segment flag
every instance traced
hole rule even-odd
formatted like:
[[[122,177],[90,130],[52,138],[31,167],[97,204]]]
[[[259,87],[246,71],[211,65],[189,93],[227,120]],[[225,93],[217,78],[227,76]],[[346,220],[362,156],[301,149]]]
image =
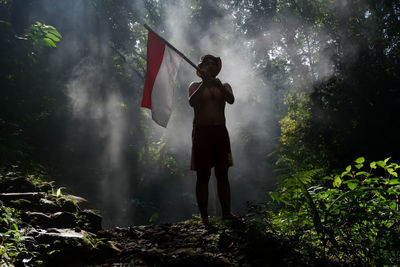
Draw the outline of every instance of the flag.
[[[180,56],[160,39],[157,35],[150,31],[148,32],[147,55],[147,67],[142,101],[141,106],[151,109],[152,119],[161,126],[166,127],[171,114],[173,91],[179,65],[181,60]]]

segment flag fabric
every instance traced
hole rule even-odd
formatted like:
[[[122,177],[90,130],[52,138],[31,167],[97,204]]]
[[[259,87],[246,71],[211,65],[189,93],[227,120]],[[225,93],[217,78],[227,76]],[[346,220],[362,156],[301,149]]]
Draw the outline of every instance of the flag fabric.
[[[158,124],[166,128],[171,114],[172,106],[173,91],[178,69],[181,59],[179,55],[175,51],[170,48],[156,35],[150,31],[148,32],[147,55],[147,67],[142,101],[141,106],[151,109],[152,119]]]

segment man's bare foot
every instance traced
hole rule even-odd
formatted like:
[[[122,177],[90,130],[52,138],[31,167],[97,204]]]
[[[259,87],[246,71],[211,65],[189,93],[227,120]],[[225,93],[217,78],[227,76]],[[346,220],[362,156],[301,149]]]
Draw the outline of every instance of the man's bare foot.
[[[200,225],[202,226],[207,230],[211,229],[212,228],[212,224],[209,222],[208,218],[204,220],[203,219],[200,221]]]

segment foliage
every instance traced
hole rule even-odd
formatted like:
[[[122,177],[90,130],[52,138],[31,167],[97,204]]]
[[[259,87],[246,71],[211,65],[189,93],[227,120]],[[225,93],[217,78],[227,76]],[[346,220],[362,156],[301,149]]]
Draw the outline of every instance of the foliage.
[[[32,142],[28,141],[29,137],[41,127],[43,122],[48,122],[54,110],[57,106],[57,97],[61,94],[45,86],[49,77],[47,70],[48,65],[47,58],[52,48],[56,48],[56,43],[60,41],[61,36],[54,26],[44,24],[38,21],[31,25],[24,25],[23,31],[17,31],[17,25],[23,24],[15,22],[13,10],[18,8],[18,1],[4,1],[0,6],[0,12],[2,16],[0,20],[0,56],[2,60],[0,67],[0,81],[2,89],[0,93],[0,110],[1,114],[0,123],[0,163],[23,161],[29,161],[27,156],[32,156],[35,146]]]
[[[280,205],[274,213],[271,209],[264,211],[270,227],[283,238],[294,241],[298,250],[305,255],[313,255],[331,260],[355,264],[382,265],[394,265],[399,264],[400,218],[399,206],[400,184],[398,177],[399,164],[389,162],[390,158],[366,164],[363,156],[357,159],[342,172],[324,176],[322,171],[317,169],[298,173],[291,177],[282,178],[281,186],[278,192],[271,193],[272,200]]]
[[[400,26],[398,18],[399,3],[379,1],[373,3],[368,1],[347,2],[344,6],[326,1],[277,1],[277,12],[276,17],[286,30],[281,33],[283,40],[281,46],[286,52],[281,57],[288,66],[287,70],[289,79],[293,81],[288,87],[294,97],[290,99],[286,98],[287,111],[281,119],[281,142],[277,164],[288,172],[295,166],[295,171],[314,166],[326,168],[330,170],[340,167],[361,153],[369,157],[383,157],[389,153],[398,160],[398,151],[391,146],[390,142],[397,143],[396,130],[389,125],[399,124],[398,102],[400,77],[396,73],[399,69],[399,32]],[[298,98],[298,91],[309,92]],[[383,131],[387,126],[392,130]],[[303,107],[307,102],[307,110]],[[306,167],[307,163],[314,165]],[[327,64],[324,68],[321,64]]]
[[[305,136],[310,126],[309,121],[311,114],[311,104],[307,95],[303,93],[288,93],[285,97],[284,103],[288,108],[286,116],[280,120],[281,130],[281,134],[280,139],[281,145],[279,149],[279,157],[276,163],[280,168],[292,169],[294,168],[298,170],[307,166],[310,164],[315,162],[313,155],[316,151],[310,151],[304,142]]]
[[[33,45],[38,49],[42,46],[45,46],[55,48],[56,46],[56,42],[59,42],[61,38],[62,38],[60,33],[58,32],[54,26],[48,25],[42,23],[37,21],[36,23],[29,28],[28,38],[32,41]]]
[[[27,230],[28,232],[30,228],[22,227],[23,223],[20,219],[20,216],[18,211],[12,208],[4,206],[0,201],[0,232],[1,236],[0,251],[0,265],[11,266],[15,264],[20,264],[23,262],[29,262],[34,256],[34,252],[30,252],[28,244],[30,243],[34,243],[33,237],[27,235]]]

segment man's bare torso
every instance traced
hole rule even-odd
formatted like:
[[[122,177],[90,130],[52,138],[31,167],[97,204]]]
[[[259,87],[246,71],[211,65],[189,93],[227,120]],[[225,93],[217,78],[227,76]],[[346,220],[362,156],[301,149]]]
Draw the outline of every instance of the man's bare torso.
[[[190,103],[194,109],[194,124],[203,125],[218,125],[225,124],[225,113],[224,113],[226,101],[233,103],[233,95],[232,90],[229,84],[223,84],[218,85],[214,83],[204,84],[200,82],[193,82],[189,88],[189,93]],[[227,96],[232,95],[232,101],[228,101],[231,99],[227,99]],[[197,93],[194,97],[191,97],[195,92]],[[197,92],[200,85],[202,88]]]

